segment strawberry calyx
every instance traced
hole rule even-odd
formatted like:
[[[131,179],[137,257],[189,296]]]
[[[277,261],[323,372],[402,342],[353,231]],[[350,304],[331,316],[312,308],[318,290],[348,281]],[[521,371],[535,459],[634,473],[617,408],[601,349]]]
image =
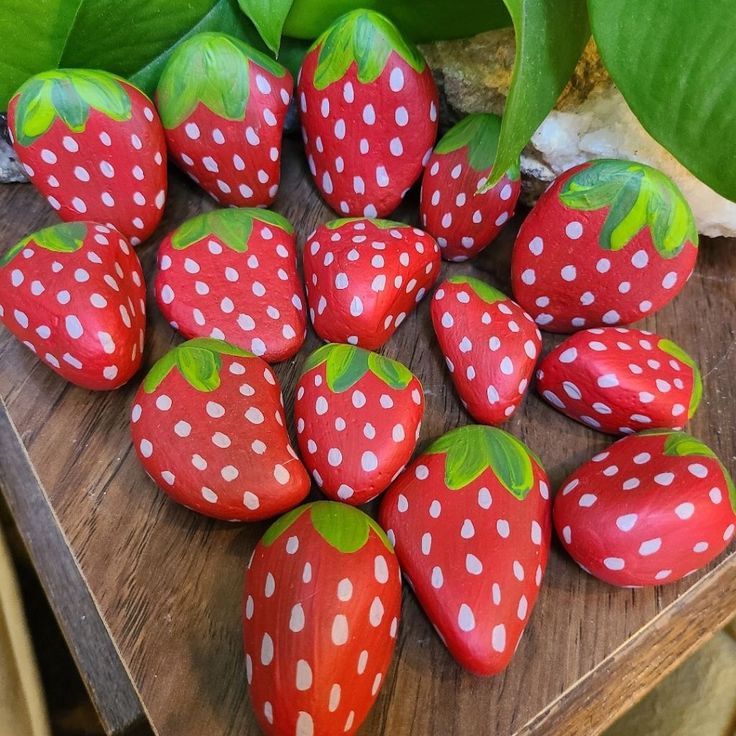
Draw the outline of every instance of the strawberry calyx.
[[[391,388],[399,390],[406,388],[414,377],[411,371],[401,363],[376,353],[353,345],[330,343],[319,348],[310,355],[305,362],[302,374],[324,363],[325,367],[327,385],[334,394],[346,391],[363,378],[369,371]]]
[[[436,146],[433,153],[440,154],[446,154],[467,147],[467,158],[470,166],[477,172],[483,172],[491,169],[496,157],[496,153],[501,126],[501,117],[488,113],[473,113],[464,118],[444,134]],[[518,161],[505,173],[510,180],[518,180],[520,173]],[[481,190],[485,192],[485,185]]]
[[[627,161],[603,159],[594,162],[568,179],[560,191],[559,198],[564,205],[572,210],[590,211],[609,208],[599,236],[599,247],[608,250],[621,250],[644,228],[648,226],[655,249],[664,258],[673,258],[681,252],[687,242],[698,245],[698,234],[690,207],[675,184],[661,172],[646,165]]]
[[[462,284],[466,285],[470,288],[484,301],[490,304],[501,301],[507,301],[510,299],[504,293],[481,280],[474,277],[462,275],[456,275],[447,279],[448,282],[454,284]]]
[[[404,39],[394,24],[384,16],[372,10],[356,9],[338,18],[317,40],[309,51],[317,49],[319,53],[313,81],[315,88],[321,90],[342,79],[352,64],[356,64],[358,81],[364,84],[371,84],[383,73],[391,53],[395,53],[420,74],[426,67],[425,60],[416,48]]]
[[[195,389],[202,392],[211,392],[220,387],[220,371],[222,364],[221,354],[252,358],[256,357],[251,353],[241,349],[224,341],[211,338],[194,338],[173,348],[154,364],[143,381],[143,388],[146,393],[153,393],[170,372],[176,368],[187,382]]]
[[[57,69],[35,75],[22,85],[16,94],[15,123],[15,137],[18,144],[28,146],[48,130],[57,118],[70,130],[76,133],[84,131],[92,108],[115,120],[122,121],[130,119],[132,114],[130,97],[122,84],[121,78],[103,71],[83,69]]]
[[[509,433],[494,427],[479,425],[467,425],[451,431],[439,438],[426,450],[424,454],[445,454],[445,484],[451,490],[460,490],[474,481],[486,470],[490,470],[507,490],[517,499],[524,500],[534,484],[534,475],[532,459],[538,462],[526,445]]]
[[[274,211],[258,208],[231,208],[214,210],[199,215],[183,223],[174,233],[171,239],[172,247],[178,250],[184,249],[201,240],[215,235],[225,246],[237,252],[245,252],[248,248],[247,244],[252,231],[254,221],[258,221],[281,229],[290,234],[295,230],[288,220]]]
[[[73,252],[81,248],[87,235],[87,224],[83,222],[69,222],[48,227],[26,237],[8,250],[0,259],[0,267],[4,266],[28,245],[32,243],[44,249],[56,252]]]
[[[242,120],[245,115],[250,94],[249,61],[278,77],[282,77],[288,72],[282,65],[238,39],[223,33],[207,32],[197,34],[184,42],[175,50],[162,73],[157,89],[157,102],[163,125],[168,129],[175,128],[189,118],[200,103],[220,117],[230,120]]]
[[[659,349],[671,355],[675,358],[691,368],[693,376],[693,386],[688,413],[688,418],[692,418],[696,411],[702,398],[703,389],[701,373],[693,358],[677,344],[667,339],[661,339],[658,344]]]
[[[270,546],[280,537],[305,513],[309,513],[311,524],[325,542],[342,553],[352,553],[360,551],[367,543],[371,530],[375,533],[390,553],[395,552],[385,533],[375,520],[355,507],[343,503],[328,501],[317,501],[296,508],[281,517],[268,528],[261,541],[266,546]]]
[[[370,218],[370,223],[374,226],[380,229],[406,228],[410,228],[411,226],[404,223],[384,219],[374,218]],[[331,230],[337,229],[355,222],[365,221],[366,217],[349,217],[347,218],[339,218],[325,223],[325,227]]]

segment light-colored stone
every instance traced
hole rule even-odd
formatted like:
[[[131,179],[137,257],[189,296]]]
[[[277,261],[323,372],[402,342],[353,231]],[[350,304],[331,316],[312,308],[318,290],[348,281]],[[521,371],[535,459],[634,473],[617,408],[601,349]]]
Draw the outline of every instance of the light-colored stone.
[[[14,152],[11,146],[0,137],[0,183],[22,182],[27,181],[27,177]]]

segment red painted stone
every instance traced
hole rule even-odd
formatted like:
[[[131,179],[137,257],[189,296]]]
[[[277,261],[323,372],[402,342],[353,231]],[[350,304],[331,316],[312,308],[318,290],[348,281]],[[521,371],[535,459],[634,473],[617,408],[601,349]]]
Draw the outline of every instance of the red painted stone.
[[[384,491],[409,460],[414,452],[424,410],[424,398],[421,383],[403,364],[360,348],[348,345],[329,344],[318,349],[306,361],[304,371],[297,384],[294,412],[300,450],[305,464],[324,494],[333,499],[357,505],[365,503]]]
[[[564,481],[554,503],[554,523],[564,547],[584,570],[610,584],[629,587],[657,585],[673,582],[707,565],[727,547],[734,535],[736,520],[736,492],[728,472],[709,447],[683,432],[653,430],[621,439],[577,469]]]
[[[542,196],[520,229],[512,254],[512,282],[515,299],[534,317],[541,329],[553,332],[571,332],[582,328],[631,323],[659,310],[677,295],[691,275],[697,258],[697,230],[688,204],[673,182],[660,172],[645,165],[626,161],[599,160],[576,167],[562,174]]]
[[[317,188],[330,207],[343,215],[384,217],[396,208],[409,188],[418,178],[434,144],[437,130],[437,92],[431,71],[418,50],[402,38],[395,26],[385,17],[371,10],[359,9],[342,16],[317,40],[306,55],[298,80],[298,94],[304,141],[310,170]]]
[[[81,387],[94,390],[115,389],[127,382],[140,366],[144,344],[145,320],[145,286],[140,263],[134,250],[120,233],[110,227],[89,222],[75,222],[56,225],[39,231],[23,239],[0,258],[0,319],[9,331],[37,355],[40,360],[65,379]]]
[[[433,238],[419,229],[397,222],[364,218],[336,220],[323,224],[308,238],[303,255],[305,283],[311,318],[316,332],[324,341],[355,344],[371,350],[378,348],[386,342],[423,297],[439,275],[441,263],[438,246]]]
[[[541,336],[531,317],[508,297],[479,279],[463,276],[455,276],[441,283],[432,298],[431,313],[433,327],[456,389],[465,407],[474,419],[485,424],[501,424],[514,414],[526,393],[535,364],[541,350]]]
[[[284,360],[296,354],[304,341],[306,330],[306,314],[302,284],[298,274],[294,229],[286,219],[276,213],[261,209],[245,208],[215,210],[188,220],[167,236],[159,248],[155,292],[158,305],[165,318],[185,337],[211,337],[228,341],[272,362]]]
[[[590,427],[612,434],[631,434],[637,431],[658,427],[681,429],[694,414],[702,397],[702,384],[699,370],[692,358],[674,342],[645,331],[631,328],[595,328],[576,333],[563,342],[542,360],[537,375],[537,391],[552,406],[568,416]]]
[[[160,221],[166,198],[167,180],[165,143],[161,123],[153,103],[138,89],[123,79],[103,71],[83,69],[50,70],[30,77],[9,102],[8,119],[15,150],[31,180],[64,221],[93,221],[112,225],[135,245],[149,237]]]
[[[175,501],[204,515],[228,521],[253,521],[271,517],[291,509],[304,499],[310,488],[309,476],[291,446],[286,429],[282,395],[276,376],[265,361],[228,343],[208,338],[196,338],[173,348],[152,367],[135,396],[131,416],[131,429],[134,448],[142,465],[157,485]]]
[[[222,33],[198,33],[175,48],[161,76],[155,95],[171,156],[188,175],[220,203],[235,206],[268,206],[274,199],[279,188],[282,130],[293,87],[292,77],[285,68],[238,39]]]

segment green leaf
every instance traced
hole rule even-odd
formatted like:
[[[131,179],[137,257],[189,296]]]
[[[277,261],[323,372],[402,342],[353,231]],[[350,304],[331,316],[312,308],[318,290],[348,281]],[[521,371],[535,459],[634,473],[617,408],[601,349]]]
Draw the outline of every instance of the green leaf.
[[[698,366],[694,360],[687,352],[674,342],[667,339],[661,339],[658,344],[659,348],[684,364],[690,367],[692,371],[693,388],[689,405],[688,418],[692,418],[696,411],[702,398],[703,387],[701,373]]]
[[[736,167],[725,163],[736,160],[736,137],[732,126],[736,116],[736,65],[732,61],[736,54],[736,4],[731,0],[712,0],[697,2],[690,0],[648,0],[644,17],[640,0],[588,0],[593,34],[605,66],[633,112],[647,131],[697,177],[728,199],[736,201]]]
[[[585,211],[609,208],[599,238],[599,244],[604,249],[621,250],[644,228],[648,227],[656,250],[663,258],[671,258],[679,254],[688,241],[698,246],[698,237],[694,218],[687,202],[677,187],[666,175],[646,165],[633,162],[602,159],[594,162],[568,179],[560,190],[559,199],[569,209]]]
[[[383,219],[375,218],[370,218],[370,224],[381,229],[390,229],[395,228],[399,229],[404,228],[411,228],[411,226],[405,223]],[[347,224],[360,221],[364,221],[368,218],[362,217],[350,217],[348,218],[338,218],[324,223],[324,226],[331,230],[338,229]]]
[[[369,352],[368,357],[368,364],[370,371],[385,383],[392,388],[399,390],[404,389],[411,382],[414,377],[413,373],[404,365],[398,361],[389,358],[373,352]]]
[[[239,4],[243,12],[248,16],[255,26],[263,40],[271,51],[277,54],[279,50],[282,31],[287,16],[294,0],[239,0]]]
[[[44,249],[56,252],[73,252],[81,248],[87,234],[87,225],[83,222],[69,222],[48,227],[26,237],[8,250],[0,259],[0,268],[8,263],[31,242]]]
[[[342,553],[353,553],[362,549],[368,540],[371,530],[375,533],[386,547],[389,552],[393,553],[393,549],[385,533],[375,521],[369,516],[355,507],[343,503],[328,501],[319,501],[310,505],[309,509],[312,523],[315,529],[326,542]]]
[[[261,539],[261,543],[265,546],[269,546],[274,542],[292,526],[296,520],[302,516],[313,504],[305,504],[294,509],[281,516],[272,524],[269,527]]]
[[[365,85],[376,80],[382,73],[393,51],[418,72],[422,72],[427,63],[415,47],[403,39],[397,28],[384,16],[371,10],[356,9],[340,17],[320,36],[311,48],[320,50],[314,76],[314,86],[318,89],[323,89],[342,78],[353,63],[357,65],[357,79]]]
[[[523,500],[532,488],[534,480],[534,474],[530,452],[523,443],[508,433],[497,428],[479,425],[467,425],[446,434],[433,443],[426,452],[430,454],[445,453],[445,483],[450,490],[462,489],[478,478],[486,469],[490,469],[506,489],[519,500]]]
[[[516,50],[510,90],[506,103],[493,170],[486,183],[479,191],[488,191],[514,165],[533,134],[553,107],[571,76],[589,37],[589,30],[585,0],[504,0],[512,19],[516,37]]]
[[[448,282],[454,284],[462,284],[466,285],[471,289],[484,301],[490,304],[500,301],[505,301],[510,298],[499,290],[479,279],[473,277],[462,275],[449,277]]]

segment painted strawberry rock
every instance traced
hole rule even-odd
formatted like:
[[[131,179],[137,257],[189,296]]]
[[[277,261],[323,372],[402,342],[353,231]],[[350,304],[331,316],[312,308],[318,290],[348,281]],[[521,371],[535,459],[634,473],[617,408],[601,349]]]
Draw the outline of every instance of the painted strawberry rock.
[[[272,363],[294,356],[302,345],[306,332],[306,314],[302,284],[298,274],[294,230],[290,223],[279,214],[263,209],[244,208],[214,210],[189,219],[165,238],[158,251],[158,270],[155,282],[156,299],[162,314],[184,337],[208,336],[225,340],[246,349]]]
[[[358,505],[365,503],[384,491],[409,460],[414,452],[424,410],[424,398],[421,383],[402,363],[351,345],[329,344],[321,347],[308,358],[298,383],[294,410],[300,450],[306,466],[326,496]]]
[[[650,430],[621,439],[580,467],[567,478],[555,499],[554,520],[556,530],[567,550],[583,569],[607,583],[622,586],[648,586],[673,582],[705,566],[722,552],[733,538],[736,522],[736,491],[730,475],[709,447],[682,431]]]
[[[500,424],[507,420],[518,407],[526,391],[538,356],[541,350],[541,336],[533,320],[523,309],[504,294],[478,279],[466,276],[454,276],[443,282],[434,293],[430,310],[433,327],[456,389],[466,409],[478,421],[488,424]]]
[[[25,238],[0,257],[0,321],[47,365],[65,379],[81,387],[94,390],[114,389],[126,383],[138,369],[142,356],[145,327],[145,287],[140,261],[126,239],[113,228],[89,222],[61,223],[39,231]]]
[[[211,517],[233,521],[254,521],[274,516],[294,507],[304,499],[310,488],[309,476],[290,444],[286,429],[282,396],[276,375],[262,359],[223,341],[206,338],[195,338],[172,349],[153,366],[136,394],[131,415],[131,426],[134,448],[144,468],[158,486],[174,500],[193,510]]]
[[[481,676],[500,673],[512,658],[534,606],[548,558],[551,530],[549,481],[538,459],[523,443],[500,429],[470,424],[450,432],[433,443],[389,488],[380,507],[380,521],[394,544],[402,571],[449,651],[462,666]]]
[[[316,185],[326,202],[338,213],[383,218],[395,209],[408,189],[418,178],[434,144],[437,130],[437,92],[431,71],[418,50],[402,38],[395,26],[385,17],[371,10],[359,9],[348,13],[334,22],[308,51],[300,72],[298,90],[304,141],[310,170]]]
[[[427,164],[422,180],[420,210],[422,226],[437,239],[443,258],[452,261],[463,261],[478,254],[495,239],[502,227],[513,214],[520,191],[520,177],[518,160],[488,191],[480,192],[491,174],[496,151],[501,122],[500,118],[492,114],[476,113],[467,116],[446,133],[436,146]]]
[[[149,237],[161,219],[167,190],[166,149],[162,126],[152,102],[132,84],[107,72],[83,69],[64,69],[44,72],[31,77],[16,93],[9,103],[9,127],[17,154],[31,180],[64,221],[94,221],[112,225],[135,245]]]
[[[438,245],[433,238],[419,229],[397,222],[364,218],[336,219],[322,225],[308,238],[303,255],[304,274],[311,319],[317,333],[324,341],[356,344],[371,350],[379,348],[387,341],[433,284],[440,272],[441,262]]]
[[[236,38],[220,33],[207,32],[196,34],[178,46],[169,59],[158,84],[156,99],[171,155],[182,169],[220,203],[237,206],[267,206],[275,199],[279,186],[282,130],[293,87],[292,77],[284,67]]]
[[[543,359],[537,373],[537,390],[546,401],[566,415],[589,426],[611,434],[628,434],[654,427],[680,429],[695,413],[702,395],[702,383],[699,369],[692,358],[676,343],[646,331],[630,328],[596,328],[579,332],[569,337]]]
[[[247,677],[252,705],[262,731],[269,736],[355,734],[371,709],[385,680],[395,646],[401,605],[401,577],[393,548],[376,522],[355,507],[322,500],[299,507],[274,523],[256,547],[245,579],[244,636]]]
[[[694,220],[688,204],[674,183],[659,171],[639,163],[615,160],[599,160],[573,168],[561,175],[542,196],[520,229],[512,254],[512,281],[515,298],[535,319],[539,327],[552,332],[571,332],[581,328],[632,323],[657,311],[676,296],[690,277],[696,262],[698,238]]]

